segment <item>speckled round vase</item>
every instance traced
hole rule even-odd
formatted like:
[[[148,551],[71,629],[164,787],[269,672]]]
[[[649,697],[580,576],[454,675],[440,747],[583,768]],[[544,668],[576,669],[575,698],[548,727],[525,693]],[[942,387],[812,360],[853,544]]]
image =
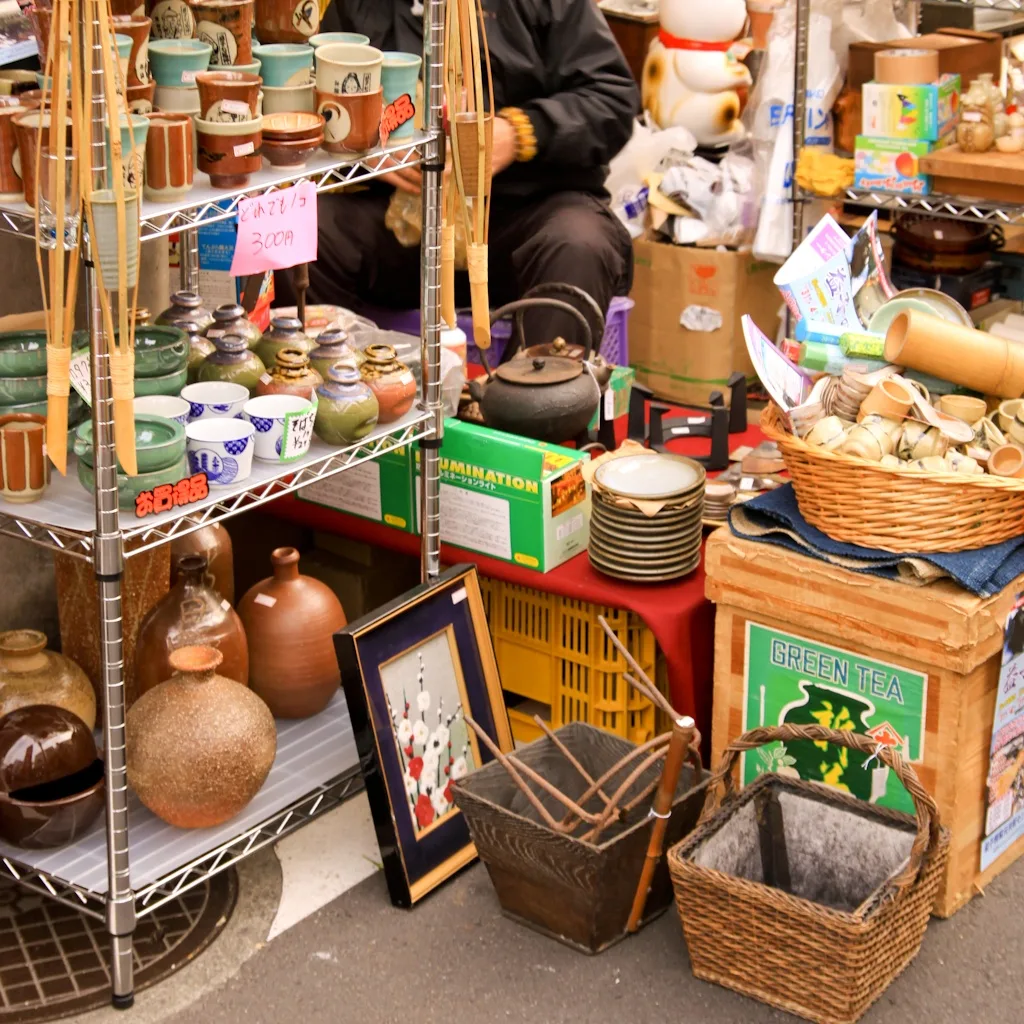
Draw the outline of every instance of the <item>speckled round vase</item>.
[[[315,434],[329,444],[340,445],[350,444],[361,439],[371,432],[378,422],[379,408],[378,400],[369,385],[362,381],[359,370],[345,362],[340,362],[329,370],[329,380],[317,388],[318,404],[314,427]]]
[[[310,363],[324,380],[328,379],[330,370],[338,361],[346,360],[357,366],[363,361],[362,353],[350,344],[348,332],[339,328],[330,328],[324,330],[317,336],[315,346],[309,353]]]
[[[397,420],[411,408],[416,396],[416,384],[414,376],[407,366],[397,359],[396,351],[392,346],[384,344],[370,344],[364,348],[365,359],[360,368],[360,373],[375,395],[379,405],[379,422],[385,424]]]
[[[216,351],[208,356],[199,368],[197,378],[198,382],[217,381],[241,384],[247,388],[251,395],[255,393],[260,379],[266,372],[265,365],[256,353],[250,350],[244,337],[236,334],[227,334],[212,340]]]
[[[285,348],[297,348],[307,353],[313,348],[313,341],[305,334],[302,321],[294,317],[276,317],[271,320],[270,328],[262,337],[255,350],[267,367],[273,367],[276,363],[277,352]]]
[[[284,348],[277,352],[275,366],[261,378],[257,390],[259,395],[278,394],[289,394],[311,400],[315,391],[323,382],[321,375],[310,366],[310,359],[303,350],[296,348]]]
[[[237,334],[245,337],[249,348],[254,351],[264,335],[259,327],[247,318],[244,308],[239,303],[222,305],[216,308],[213,313],[213,322],[206,332],[206,337],[212,341],[226,334]]]
[[[0,718],[18,708],[36,705],[53,705],[72,712],[92,730],[96,720],[96,696],[85,672],[71,660],[47,649],[47,635],[37,630],[22,629],[0,632]]]
[[[209,646],[195,646],[176,649],[169,659],[175,675],[141,696],[126,716],[127,765],[128,781],[143,804],[160,819],[179,828],[209,828],[230,820],[249,804],[268,776],[276,753],[276,726],[267,705],[249,689],[216,673],[222,661],[220,652]]]
[[[240,601],[238,611],[245,626],[250,652],[250,687],[266,701],[276,718],[305,718],[323,711],[340,686],[340,673],[332,636],[348,622],[341,604],[331,589],[318,580],[299,574],[299,552],[294,548],[277,548],[271,554],[274,575],[253,586]]]
[[[200,367],[209,355],[213,354],[216,350],[213,342],[204,337],[195,321],[187,319],[173,320],[170,325],[182,330],[187,334],[189,343],[189,353],[187,363],[187,380],[189,384],[197,382]]]

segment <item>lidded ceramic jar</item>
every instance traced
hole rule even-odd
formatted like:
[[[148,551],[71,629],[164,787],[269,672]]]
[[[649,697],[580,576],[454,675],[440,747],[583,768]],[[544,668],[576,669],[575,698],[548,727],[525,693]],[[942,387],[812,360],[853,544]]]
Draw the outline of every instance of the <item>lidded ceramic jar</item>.
[[[171,586],[177,581],[177,566],[184,555],[201,554],[207,558],[206,582],[220,597],[233,605],[235,596],[232,541],[229,533],[220,523],[214,523],[182,536],[175,537],[171,542]]]
[[[255,349],[262,337],[262,332],[259,327],[249,320],[243,307],[239,304],[223,304],[213,311],[213,322],[210,328],[206,331],[206,335],[211,341],[226,334],[237,334],[246,338],[249,349]]]
[[[171,676],[170,657],[173,651],[182,647],[204,645],[216,648],[222,655],[221,674],[244,685],[248,685],[249,667],[248,645],[241,621],[229,602],[218,594],[207,582],[208,561],[204,554],[187,554],[176,560],[177,578],[169,593],[150,611],[140,625],[136,648],[136,679],[139,694],[145,693]]]
[[[315,434],[327,443],[340,446],[358,441],[371,432],[378,422],[379,410],[378,400],[370,386],[362,380],[359,370],[349,363],[342,361],[329,368],[329,379],[316,389],[318,402],[314,428]]]
[[[199,368],[208,356],[216,351],[213,342],[204,337],[199,330],[198,326],[193,320],[174,320],[170,325],[186,332],[189,344],[189,352],[187,364],[187,377],[188,383],[195,383],[198,379]]]
[[[302,321],[295,317],[275,317],[271,321],[269,330],[262,337],[255,350],[267,367],[275,366],[277,353],[284,348],[297,348],[308,354],[314,344],[305,333]]]
[[[21,629],[0,632],[0,717],[19,708],[37,705],[53,705],[71,712],[91,730],[96,724],[96,696],[87,674],[72,660],[46,649],[47,639],[45,634],[37,630]]]
[[[171,306],[162,312],[155,322],[161,324],[181,326],[177,321],[187,320],[195,323],[202,334],[213,324],[213,314],[203,306],[201,297],[196,292],[179,291],[172,294],[170,298]]]
[[[238,611],[245,626],[250,652],[250,687],[265,700],[276,718],[305,718],[322,712],[340,687],[340,673],[332,636],[348,623],[341,604],[331,589],[318,580],[299,574],[299,552],[294,548],[276,548],[271,555],[273,575],[252,587],[239,602]]]
[[[190,646],[173,651],[169,660],[175,675],[141,696],[126,714],[127,779],[142,803],[161,820],[180,828],[210,828],[229,820],[241,811],[259,791],[271,769],[276,752],[276,726],[267,705],[247,687],[216,673],[222,659],[220,652],[210,646]]]
[[[415,399],[417,389],[414,376],[407,366],[398,360],[395,348],[386,344],[370,344],[364,350],[365,359],[360,368],[360,373],[375,395],[379,406],[379,422],[383,424],[393,422],[409,411]]]
[[[310,400],[317,387],[323,383],[323,378],[310,364],[309,356],[302,350],[297,348],[283,348],[276,353],[276,365],[260,379],[257,390],[259,395],[274,394],[291,394]]]
[[[348,361],[357,367],[364,358],[362,352],[350,345],[348,332],[340,328],[327,328],[317,336],[315,346],[309,353],[310,363],[325,381],[329,378],[329,371],[334,364],[342,360]]]
[[[241,335],[228,334],[214,339],[215,352],[208,356],[199,367],[197,378],[199,382],[218,381],[242,384],[254,395],[260,379],[266,372],[264,363],[256,353],[249,350],[246,340]]]

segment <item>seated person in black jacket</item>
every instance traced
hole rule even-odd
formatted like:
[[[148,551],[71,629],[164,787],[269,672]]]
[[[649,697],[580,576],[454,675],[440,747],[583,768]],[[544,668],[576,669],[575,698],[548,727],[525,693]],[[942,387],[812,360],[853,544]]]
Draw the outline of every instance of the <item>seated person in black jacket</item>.
[[[639,103],[638,91],[624,59],[594,0],[483,0],[494,86],[493,189],[489,242],[490,301],[493,308],[517,298],[540,282],[567,282],[586,290],[605,312],[613,295],[628,293],[632,275],[632,246],[627,232],[607,207],[604,185],[608,161],[628,142]],[[393,171],[365,192],[320,197],[318,261],[310,267],[309,301],[357,308],[363,303],[397,309],[417,309],[420,303],[419,247],[403,247],[384,222],[394,188],[418,194],[422,180],[418,168]],[[359,31],[381,49],[422,53],[422,4],[417,0],[333,0],[321,30]],[[560,335],[577,340],[577,324],[566,313],[532,312],[526,321],[528,343],[541,343]],[[456,299],[460,307],[470,304],[465,272],[456,275]],[[294,303],[285,274],[277,275],[280,304]]]

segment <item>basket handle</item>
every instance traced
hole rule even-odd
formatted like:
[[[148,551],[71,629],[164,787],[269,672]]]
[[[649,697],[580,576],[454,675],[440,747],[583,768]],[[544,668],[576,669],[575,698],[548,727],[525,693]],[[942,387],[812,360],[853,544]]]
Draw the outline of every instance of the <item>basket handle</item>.
[[[930,855],[939,839],[939,813],[934,800],[923,787],[913,767],[891,748],[879,745],[876,740],[861,734],[838,731],[814,725],[783,724],[775,727],[762,727],[746,732],[727,746],[717,769],[709,781],[706,800],[697,827],[704,825],[726,801],[735,796],[734,771],[741,753],[778,741],[802,740],[828,743],[875,756],[895,774],[910,796],[914,805],[917,830],[907,865],[892,883],[898,892],[914,884],[926,855]],[[724,792],[719,799],[719,788]]]

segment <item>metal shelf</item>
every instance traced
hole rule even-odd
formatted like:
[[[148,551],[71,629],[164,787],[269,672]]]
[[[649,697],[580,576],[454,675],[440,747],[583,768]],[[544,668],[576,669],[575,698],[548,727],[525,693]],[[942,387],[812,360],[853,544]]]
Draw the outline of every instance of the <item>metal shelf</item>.
[[[1024,0],[920,0],[921,3],[930,6],[939,6],[985,10],[1016,12],[1024,10]]]
[[[1008,204],[992,201],[939,194],[920,196],[884,191],[850,189],[844,190],[843,197],[845,202],[881,210],[924,212],[936,216],[1004,225],[1024,224],[1024,205]],[[819,198],[805,191],[800,196],[804,199]]]
[[[359,442],[340,449],[315,439],[306,455],[288,464],[254,461],[250,477],[232,488],[210,488],[210,496],[199,503],[137,520],[131,511],[120,511],[121,535],[125,545],[125,558],[138,555],[170,540],[265,503],[429,435],[432,431],[429,413],[415,409],[396,422],[379,428]],[[43,499],[27,505],[16,505],[0,500],[0,534],[24,539],[36,544],[92,560],[95,511],[93,495],[79,483],[75,456],[69,456],[67,475],[54,474]]]
[[[137,916],[141,917],[213,875],[232,866],[342,803],[361,788],[362,780],[346,702],[340,689],[324,712],[309,719],[278,722],[278,750],[272,770],[256,798],[234,819],[214,829],[182,830],[155,818],[131,793],[128,804],[130,821],[129,853]],[[27,888],[104,920],[108,887],[105,825],[102,816],[85,836],[69,846],[54,850],[28,851],[0,842],[0,871]]]
[[[196,172],[194,186],[183,200],[169,203],[143,202],[140,229],[142,240],[149,240],[181,231],[230,219],[234,216],[240,200],[268,193],[302,180],[313,180],[318,192],[328,191],[345,185],[361,183],[399,168],[415,166],[421,161],[421,147],[431,138],[423,132],[414,136],[360,155],[342,156],[319,152],[299,171],[287,171],[266,167],[253,175],[248,185],[241,189],[220,189],[212,187],[206,174]],[[0,203],[0,231],[35,239],[34,211],[24,202]]]

